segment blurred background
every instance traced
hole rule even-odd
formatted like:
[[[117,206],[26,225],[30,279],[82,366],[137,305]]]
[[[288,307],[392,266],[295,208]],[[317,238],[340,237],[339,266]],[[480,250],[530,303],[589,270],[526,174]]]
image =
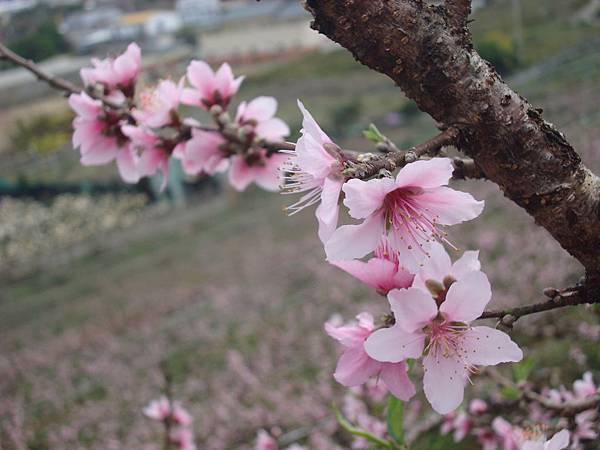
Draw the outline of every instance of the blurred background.
[[[220,179],[188,178],[174,165],[167,192],[158,194],[159,178],[131,186],[121,182],[113,165],[98,168],[82,167],[70,141],[73,115],[63,97],[25,72],[0,61],[0,449],[152,449],[161,432],[144,418],[140,409],[161,392],[164,369],[174,378],[174,394],[192,411],[199,448],[214,450],[248,448],[260,427],[304,431],[314,448],[326,448],[335,430],[329,405],[340,400],[343,391],[331,378],[338,350],[323,332],[323,322],[336,312],[349,319],[365,308],[379,315],[386,303],[350,277],[326,264],[311,211],[289,218],[280,210],[291,199],[253,189],[237,195]],[[295,102],[300,97],[328,133],[347,148],[370,149],[360,134],[372,121],[401,147],[412,146],[435,133],[435,124],[388,79],[357,64],[347,52],[310,29],[310,18],[297,0],[0,0],[0,41],[54,74],[79,83],[79,69],[92,57],[118,53],[135,40],[143,49],[143,84],[152,85],[160,78],[180,79],[190,59],[204,59],[215,65],[228,60],[236,73],[248,76],[237,99],[269,94],[279,99],[279,115],[290,124],[295,140],[302,121]],[[525,96],[559,127],[593,170],[600,171],[600,0],[474,0],[472,28],[476,47],[521,95]],[[488,204],[480,220],[453,229],[452,238],[462,248],[480,248],[483,267],[492,279],[495,306],[537,301],[544,286],[562,287],[577,280],[582,270],[551,238],[489,182],[458,183]],[[581,310],[521,320],[517,339],[526,346],[535,341],[547,367],[540,377],[575,377],[587,368],[600,369],[597,342],[560,335],[555,325],[568,321],[577,328],[582,321],[598,331],[598,317]],[[557,338],[545,349],[539,338],[551,335]]]

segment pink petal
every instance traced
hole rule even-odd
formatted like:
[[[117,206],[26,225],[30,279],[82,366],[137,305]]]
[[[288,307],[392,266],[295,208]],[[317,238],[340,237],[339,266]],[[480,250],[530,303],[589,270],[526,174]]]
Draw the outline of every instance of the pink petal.
[[[126,52],[117,57],[114,62],[114,68],[118,78],[118,83],[125,85],[137,77],[140,69],[141,61],[141,50],[135,43],[131,43],[127,48]]]
[[[230,158],[229,183],[238,191],[243,191],[254,181],[255,175],[255,169],[247,165],[243,157],[237,155]]]
[[[569,444],[570,434],[568,430],[562,430],[554,435],[552,439],[545,445],[545,450],[561,450],[566,448]]]
[[[262,138],[268,141],[280,141],[290,134],[290,130],[288,125],[282,120],[278,118],[272,118],[262,122],[259,122],[255,129],[256,134]]]
[[[350,216],[357,219],[366,218],[382,207],[385,196],[390,192],[396,189],[394,181],[389,178],[383,178],[364,181],[357,179],[351,179],[344,184],[343,190],[346,195],[344,203],[348,208]]]
[[[280,182],[280,173],[279,168],[283,162],[287,159],[287,155],[283,154],[274,154],[269,157],[265,157],[262,166],[251,167],[250,169],[254,171],[254,180],[257,185],[268,191],[274,192],[279,190]]]
[[[418,275],[419,287],[425,288],[425,281],[430,280],[434,280],[439,282],[443,281],[445,277],[451,274],[452,264],[450,257],[442,245],[437,242],[433,242],[428,251],[430,257],[426,259],[424,265]]]
[[[385,363],[381,371],[381,376],[382,380],[393,395],[403,401],[408,401],[416,392],[415,387],[407,375],[407,366],[405,362],[399,363]]]
[[[366,284],[374,288],[380,293],[385,295],[393,289],[409,287],[412,283],[413,275],[408,272],[401,269],[394,263],[388,260],[377,258],[372,258],[366,262],[358,260],[353,260],[333,261],[331,264],[347,272]]]
[[[338,202],[344,180],[334,180],[330,178],[326,178],[324,182],[321,194],[321,202],[317,208],[315,214],[319,223],[318,235],[322,243],[325,243],[331,236],[337,227],[339,211]]]
[[[331,337],[339,342],[346,347],[352,347],[361,346],[365,339],[370,335],[372,328],[364,327],[357,325],[350,325],[336,326],[330,322],[326,322],[324,327],[327,334]]]
[[[478,271],[482,268],[479,259],[479,251],[467,251],[452,265],[451,272],[452,276],[456,279],[460,279],[464,277],[471,272]]]
[[[102,103],[98,100],[92,99],[89,95],[84,92],[80,94],[72,94],[69,96],[68,103],[78,116],[94,119],[102,112]]]
[[[89,146],[87,151],[81,155],[81,159],[80,161],[82,165],[87,166],[103,165],[113,161],[119,152],[119,148],[114,139],[104,138],[105,139],[100,139]]]
[[[366,340],[364,346],[365,350],[370,357],[378,361],[396,363],[403,361],[409,358],[417,358],[421,356],[424,348],[425,334],[420,331],[413,333],[408,333],[402,330],[399,326],[396,325],[389,328],[384,328],[374,331]]]
[[[198,106],[204,108],[207,106],[202,102],[202,96],[199,91],[189,88],[183,88],[180,99],[183,104],[194,106]]]
[[[430,321],[436,317],[438,313],[438,309],[435,301],[429,293],[417,288],[412,287],[407,289],[396,289],[389,292],[388,297],[397,325],[405,332],[412,333],[425,327]]]
[[[437,223],[444,225],[454,225],[474,218],[480,215],[484,207],[484,202],[475,200],[472,195],[464,192],[457,191],[448,187],[439,187],[413,197],[413,201],[421,208],[430,212],[437,217]]]
[[[198,90],[202,98],[212,99],[214,92],[217,88],[214,73],[210,66],[204,61],[192,60],[187,69],[187,77],[191,85]]]
[[[522,350],[511,339],[507,334],[499,330],[484,326],[480,326],[472,328],[466,332],[463,338],[462,346],[465,353],[465,357],[468,362],[474,365],[484,365],[482,366],[494,365],[505,362],[517,362],[521,360],[523,356]]]
[[[325,243],[325,249],[328,261],[335,261],[348,259],[361,258],[375,249],[379,241],[384,230],[384,224],[383,215],[379,214],[366,219],[365,221],[357,225],[344,225],[337,229]]]
[[[320,127],[316,121],[300,100],[298,100],[297,104],[303,115],[303,121],[302,125],[304,134],[308,134],[312,136],[321,145],[325,143],[332,143],[331,139],[327,135]]]
[[[451,285],[446,296],[445,300],[440,307],[440,311],[445,314],[450,321],[462,322],[469,323],[480,316],[491,299],[491,287],[487,277],[482,271],[476,271],[468,274]]]
[[[332,164],[336,162],[335,158],[324,150],[321,144],[311,134],[304,133],[297,142],[295,151],[296,157],[296,164],[302,171],[311,175],[317,180],[324,179],[330,175]]]
[[[234,93],[234,76],[231,68],[228,63],[223,63],[217,71],[215,77],[215,88],[221,93],[223,97],[227,98],[231,97]]]
[[[341,384],[348,387],[356,386],[362,384],[378,372],[380,368],[380,364],[369,357],[362,347],[353,347],[344,351],[339,360],[333,377]]]
[[[244,120],[248,120],[253,119],[260,123],[261,122],[271,119],[275,115],[277,108],[277,101],[274,97],[260,96],[247,103],[243,109],[243,113],[241,114]]]
[[[447,357],[440,355],[439,352],[431,352],[423,358],[424,373],[423,386],[426,397],[434,410],[440,414],[447,414],[454,410],[462,403],[464,395],[465,373],[465,366],[455,354],[451,354]]]
[[[137,183],[140,177],[137,168],[138,160],[134,150],[133,150],[132,146],[127,146],[120,150],[117,154],[116,160],[118,169],[122,179],[128,183]]]
[[[396,183],[397,187],[420,187],[425,189],[430,188],[436,188],[440,186],[447,185],[453,173],[454,168],[452,162],[449,158],[433,158],[429,160],[419,160],[408,164],[401,169],[396,178]]]

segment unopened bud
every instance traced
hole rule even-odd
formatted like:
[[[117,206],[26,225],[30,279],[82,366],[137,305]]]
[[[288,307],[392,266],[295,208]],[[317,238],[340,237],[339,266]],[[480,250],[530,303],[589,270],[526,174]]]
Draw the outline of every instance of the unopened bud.
[[[221,105],[215,104],[210,107],[209,112],[211,115],[216,116],[218,117],[223,111],[223,109]]]
[[[410,151],[406,153],[404,159],[406,163],[411,163],[416,161],[417,159],[417,155],[412,151]]]
[[[496,326],[497,329],[506,333],[512,331],[514,323],[518,319],[514,316],[509,314],[504,316],[498,321],[498,322]]]
[[[425,280],[425,284],[427,288],[432,295],[432,296],[437,298],[439,296],[445,292],[444,286],[440,283],[438,281],[431,279]]]
[[[382,142],[380,142],[376,144],[376,147],[377,151],[382,152],[382,153],[389,152],[389,147],[386,143]]]
[[[552,299],[558,296],[559,295],[559,291],[555,288],[551,287],[548,287],[543,290],[543,294],[547,297]]]
[[[224,124],[229,124],[231,121],[231,119],[228,113],[227,112],[223,112],[219,114],[217,120],[218,118],[219,123]],[[214,105],[217,106],[219,105]]]

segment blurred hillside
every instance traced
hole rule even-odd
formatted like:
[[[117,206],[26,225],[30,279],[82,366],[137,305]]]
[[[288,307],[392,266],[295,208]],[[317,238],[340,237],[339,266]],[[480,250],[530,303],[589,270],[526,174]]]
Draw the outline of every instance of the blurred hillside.
[[[20,72],[0,72],[0,102],[18,91],[1,83],[3,79],[27,80],[23,88],[30,98],[17,99],[0,110],[0,260],[0,331],[0,448],[18,449],[5,426],[19,430],[28,449],[140,449],[156,441],[158,432],[140,415],[141,408],[161,390],[160,364],[165,363],[175,378],[175,393],[193,410],[200,448],[212,450],[248,449],[257,428],[275,426],[290,430],[321,426],[327,437],[331,402],[340,402],[340,391],[331,378],[335,348],[322,331],[322,323],[337,311],[350,318],[365,306],[379,314],[371,293],[353,279],[325,264],[311,211],[289,218],[280,211],[289,199],[253,190],[239,195],[222,186],[195,179],[184,179],[179,192],[160,197],[152,187],[154,180],[133,189],[120,183],[115,167],[83,168],[70,144],[70,113],[63,98],[44,88]],[[233,43],[243,34],[261,40],[268,17],[245,16],[242,21],[173,35],[174,46],[148,50],[144,83],[153,84],[159,77],[181,77],[190,58],[211,55],[215,63],[231,55],[235,72],[247,74],[239,99],[268,94],[279,98],[280,116],[292,126],[295,140],[301,123],[295,100],[300,97],[323,126],[343,147],[368,149],[360,134],[372,122],[402,147],[416,144],[434,132],[436,126],[386,78],[359,65],[346,53],[309,34],[307,17],[286,19],[274,24],[272,36],[283,35],[280,26],[289,28],[291,36],[282,49],[272,45],[235,54]],[[480,3],[471,23],[477,48],[502,72],[512,86],[535,105],[566,134],[591,169],[600,172],[600,18],[592,0],[491,0]],[[489,183],[471,182],[460,185],[487,203],[483,218],[454,230],[452,239],[462,248],[481,248],[484,269],[493,281],[495,306],[533,302],[545,286],[565,286],[578,278],[581,268],[519,209]],[[581,369],[568,355],[579,343],[567,336],[559,336],[540,356],[551,368],[540,375],[550,380],[559,373],[576,376]],[[515,337],[526,346],[557,330],[533,317],[521,322]],[[142,10],[175,10],[176,3],[131,1],[95,2],[94,8],[119,8],[126,14]],[[72,79],[89,58],[71,53],[47,62],[48,67],[64,67]],[[581,311],[552,315],[553,324],[597,321],[593,314]],[[594,370],[600,369],[596,344],[582,349]],[[472,450],[470,443],[456,448],[448,439],[440,449]],[[231,1],[229,7],[247,8],[255,4]]]

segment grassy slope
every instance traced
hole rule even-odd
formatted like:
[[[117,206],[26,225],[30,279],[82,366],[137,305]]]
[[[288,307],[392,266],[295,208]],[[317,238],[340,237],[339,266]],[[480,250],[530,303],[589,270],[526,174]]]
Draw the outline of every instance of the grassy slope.
[[[177,227],[89,257],[65,268],[3,288],[0,297],[0,379],[0,411],[24,407],[26,419],[26,434],[31,448],[106,448],[112,438],[133,449],[152,438],[152,429],[138,411],[160,388],[159,362],[166,360],[176,378],[176,393],[189,404],[198,421],[197,433],[207,449],[232,448],[233,443],[250,439],[255,428],[277,423],[290,428],[315,421],[327,414],[328,402],[336,396],[330,391],[333,347],[321,331],[322,321],[337,310],[349,317],[360,310],[362,304],[374,304],[372,295],[348,277],[325,265],[314,231],[314,221],[309,212],[288,220],[281,214],[282,198],[254,192],[237,197],[237,207],[204,214],[202,205],[193,205],[198,217],[184,227]],[[453,234],[461,248],[481,247],[485,270],[492,276],[497,304],[534,301],[541,287],[568,283],[577,277],[578,269],[550,239],[491,186],[478,184],[469,186],[476,196],[487,199],[488,208],[480,221],[457,229]],[[294,99],[300,96],[329,129],[333,111],[351,100],[363,105],[354,120],[359,126],[381,118],[382,112],[400,108],[407,103],[389,81],[354,64],[346,54],[310,56],[269,69],[248,82],[243,95],[274,94],[281,100],[282,116],[299,126]],[[591,166],[600,170],[597,148],[600,119],[597,109],[600,55],[590,50],[518,87],[546,110],[548,116],[566,131]],[[398,142],[414,142],[434,130],[432,122],[418,116],[391,133]],[[563,340],[542,354],[559,367],[571,342]],[[501,9],[479,16],[473,26],[507,20]],[[546,32],[550,55],[571,38]],[[535,341],[534,327],[522,326],[522,342]],[[258,384],[235,362],[240,354],[249,372],[262,381]],[[532,25],[531,37],[549,25]],[[365,144],[356,139],[347,144],[359,148]],[[274,396],[273,391],[284,391],[285,401]],[[8,446],[6,435],[0,433],[0,442]],[[507,227],[521,232],[505,234]],[[558,314],[555,321],[568,320]]]

